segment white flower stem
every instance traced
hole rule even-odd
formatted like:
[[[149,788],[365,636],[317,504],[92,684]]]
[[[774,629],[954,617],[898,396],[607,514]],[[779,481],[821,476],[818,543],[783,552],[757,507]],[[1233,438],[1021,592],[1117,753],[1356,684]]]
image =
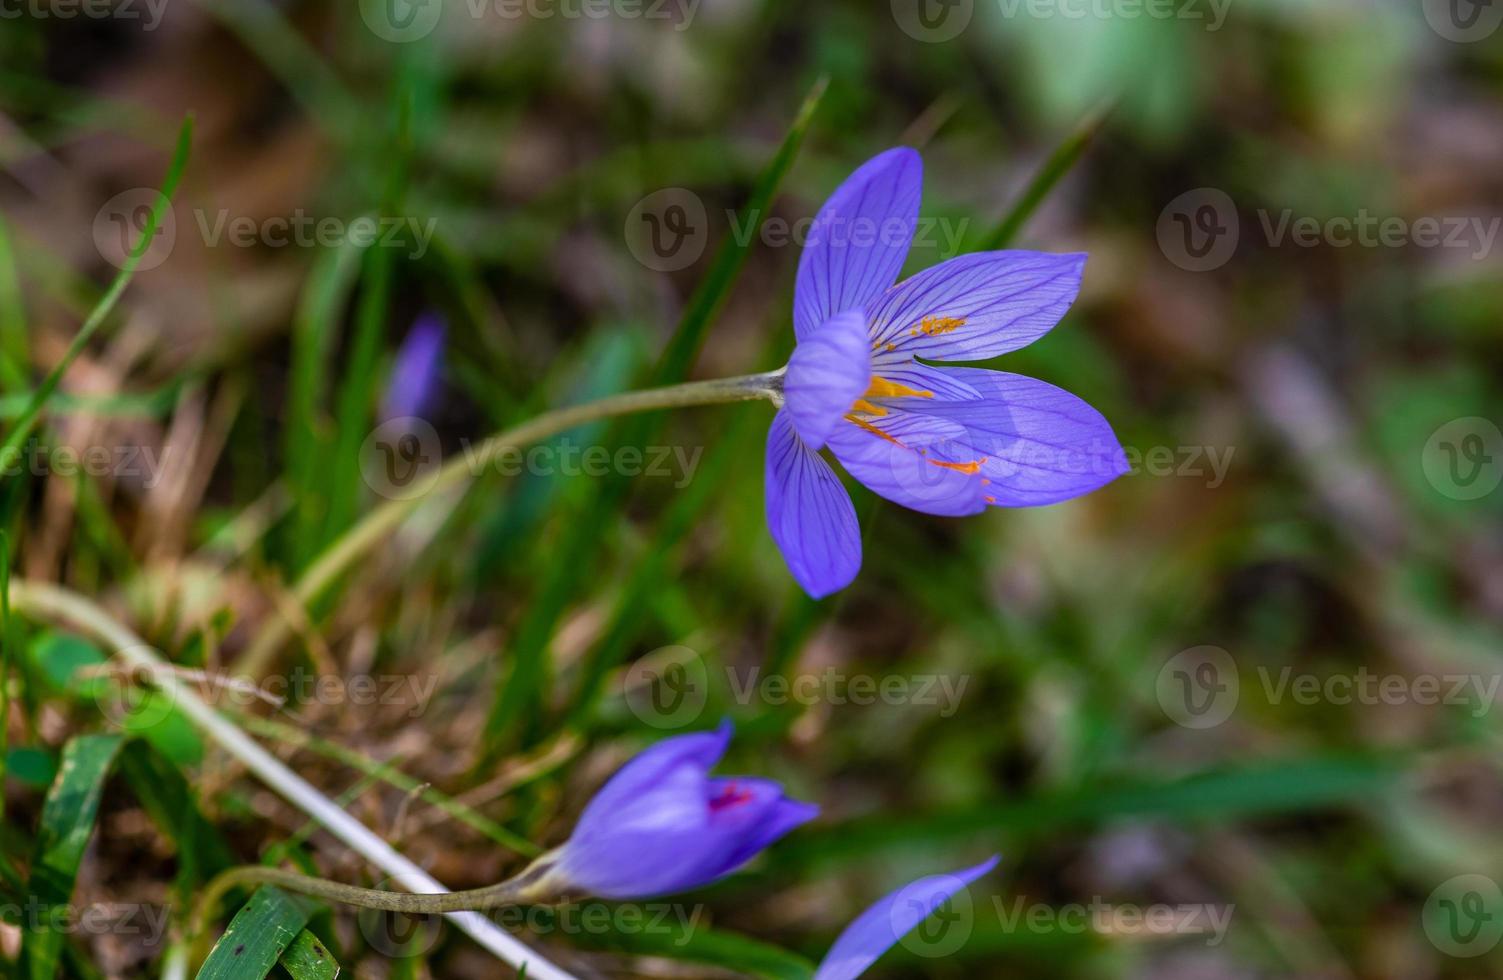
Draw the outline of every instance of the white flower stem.
[[[69,621],[98,637],[128,666],[147,675],[153,684],[173,701],[176,707],[224,749],[269,786],[402,887],[415,893],[443,893],[449,890],[288,767],[196,695],[144,641],[87,598],[52,584],[21,580],[10,583],[10,598],[14,611],[34,618]],[[552,964],[478,912],[447,913],[454,924],[507,964],[524,972],[532,980],[575,980],[573,975]]]

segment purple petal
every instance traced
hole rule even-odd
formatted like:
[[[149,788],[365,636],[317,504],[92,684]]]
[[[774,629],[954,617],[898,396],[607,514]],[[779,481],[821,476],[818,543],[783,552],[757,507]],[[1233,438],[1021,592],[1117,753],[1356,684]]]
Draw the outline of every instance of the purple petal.
[[[794,302],[794,327],[800,340],[838,312],[865,306],[893,284],[901,270],[916,227],[922,183],[922,161],[915,149],[900,147],[883,152],[858,168],[831,196],[813,222],[800,259]]]
[[[718,732],[671,738],[636,757],[592,800],[573,835],[559,851],[554,872],[571,888],[609,899],[640,898],[685,891],[713,881],[737,869],[776,840],[819,813],[812,805],[787,799],[778,782],[751,777],[708,778],[706,768],[720,756],[730,726],[724,723]]]
[[[721,777],[709,781],[711,828],[730,843],[711,877],[717,877],[735,870],[798,826],[818,816],[819,808],[813,804],[785,798],[782,786],[774,781],[749,777]]]
[[[730,721],[724,721],[715,731],[691,733],[663,739],[633,757],[597,793],[582,813],[574,835],[590,834],[597,826],[611,826],[619,810],[669,779],[670,774],[681,769],[699,773],[702,781],[708,779],[708,773],[719,761],[727,748],[732,732]]]
[[[621,899],[665,894],[704,883],[697,870],[713,862],[715,853],[727,846],[717,835],[708,834],[709,812],[706,803],[706,773],[691,763],[682,763],[661,774],[659,781],[636,798],[618,798],[610,811],[597,814],[588,828],[584,820],[561,849],[556,865],[558,873],[574,888],[604,898]]]
[[[1129,471],[1126,457],[1109,423],[1099,412],[1076,396],[1037,379],[1002,372],[956,367],[943,370],[982,395],[980,400],[953,402],[904,399],[913,412],[962,427],[965,433],[939,451],[965,459],[984,459],[979,474],[984,479],[987,502],[999,506],[1034,506],[1056,503],[1094,491]]]
[[[769,529],[795,579],[816,600],[847,586],[858,573],[861,562],[861,540],[854,507],[845,488],[822,457],[800,441],[788,411],[780,410],[775,416],[768,436],[765,480],[766,512]]]
[[[965,255],[926,269],[886,293],[867,306],[875,346],[884,351],[941,360],[980,360],[1026,347],[1057,324],[1077,296],[1086,259],[1084,254],[1059,255],[1024,251],[999,251]]]
[[[986,510],[985,487],[972,466],[964,459],[964,427],[954,422],[898,409],[896,403],[928,405],[929,399],[907,398],[881,400],[889,415],[866,419],[864,426],[850,421],[837,426],[827,443],[838,460],[856,479],[884,498],[917,511],[942,516],[968,516]]]
[[[814,975],[813,980],[853,980],[864,972],[888,950],[959,891],[995,867],[999,858],[994,856],[977,866],[950,874],[935,875],[920,879],[889,894],[867,909],[841,933]]]
[[[800,340],[789,361],[784,380],[786,407],[798,435],[811,451],[822,448],[829,433],[857,399],[865,393],[871,381],[871,359],[865,315],[859,308],[836,315]]]
[[[421,415],[430,402],[437,384],[445,337],[445,325],[443,319],[433,314],[426,314],[418,319],[404,340],[396,355],[393,371],[383,398],[381,415],[382,421]]]
[[[910,390],[920,397],[927,397],[942,401],[960,401],[981,398],[979,392],[962,382],[957,376],[943,368],[925,365],[913,360],[906,354],[892,355],[879,353],[872,359],[872,369],[875,377]]]

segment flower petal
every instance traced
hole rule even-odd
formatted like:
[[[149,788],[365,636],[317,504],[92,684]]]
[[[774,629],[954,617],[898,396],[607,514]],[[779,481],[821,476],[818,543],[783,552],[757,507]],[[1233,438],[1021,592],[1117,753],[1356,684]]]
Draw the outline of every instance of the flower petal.
[[[902,404],[911,411],[961,427],[964,431],[951,444],[940,448],[940,455],[953,452],[961,459],[983,459],[979,474],[984,478],[987,503],[1002,506],[1036,506],[1060,502],[1094,491],[1129,471],[1127,459],[1109,423],[1098,411],[1077,397],[1048,383],[1024,376],[988,370],[954,367],[942,369],[983,396],[978,400],[951,402],[905,399]]]
[[[1026,347],[1057,324],[1077,296],[1086,258],[1084,254],[1059,255],[1024,251],[998,251],[964,255],[922,271],[867,305],[873,339],[879,349],[941,360],[980,360]]]
[[[794,302],[794,327],[800,341],[830,317],[842,311],[866,305],[893,284],[901,270],[916,227],[922,183],[922,162],[916,150],[900,147],[883,152],[861,166],[830,196],[812,225],[800,259]]]
[[[985,487],[973,468],[963,461],[965,428],[957,423],[898,408],[897,404],[928,405],[928,398],[883,399],[880,404],[889,412],[886,416],[839,424],[829,437],[828,445],[838,460],[858,480],[880,496],[913,510],[941,516],[968,516],[986,510]]]
[[[598,827],[611,827],[617,824],[620,811],[667,780],[678,769],[699,773],[701,782],[708,779],[708,772],[717,764],[727,748],[733,728],[727,719],[715,731],[698,732],[662,739],[629,760],[596,794],[581,814],[574,836],[587,835]]]
[[[943,401],[958,401],[975,399],[981,397],[980,393],[964,383],[954,374],[941,367],[934,367],[917,362],[907,354],[885,355],[879,352],[872,358],[872,369],[874,376],[915,393],[919,397],[927,397]]]
[[[381,419],[388,420],[421,415],[428,406],[437,387],[443,354],[446,328],[444,320],[436,314],[425,314],[416,321],[397,352],[391,376],[382,400]]]
[[[767,525],[796,581],[814,598],[822,598],[846,586],[854,579],[861,565],[861,540],[854,507],[846,490],[824,459],[800,441],[788,411],[780,410],[774,418],[767,442],[765,485]]]
[[[735,870],[798,826],[818,816],[819,808],[812,804],[786,798],[782,786],[775,781],[751,777],[733,776],[709,780],[711,832],[721,834],[731,845],[721,856],[721,865],[712,876],[717,877]]]
[[[866,392],[871,380],[871,360],[865,314],[858,308],[832,317],[799,342],[790,359],[784,379],[785,404],[797,434],[811,451],[822,448],[829,433],[854,402]]]
[[[995,867],[999,858],[994,856],[977,866],[950,874],[935,875],[920,879],[889,894],[867,909],[840,934],[814,975],[813,980],[853,980],[864,972],[888,950],[959,891]]]

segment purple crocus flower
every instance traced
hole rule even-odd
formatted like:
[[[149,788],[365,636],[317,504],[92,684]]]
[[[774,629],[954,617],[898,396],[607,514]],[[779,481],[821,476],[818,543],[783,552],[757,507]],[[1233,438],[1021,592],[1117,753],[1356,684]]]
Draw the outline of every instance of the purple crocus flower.
[[[443,353],[446,329],[444,320],[436,314],[428,313],[419,317],[398,349],[390,379],[382,401],[381,418],[383,422],[395,419],[421,416],[431,401],[437,384]]]
[[[1032,378],[989,370],[931,365],[926,362],[984,360],[1025,347],[1057,324],[1078,293],[1086,256],[1016,251],[983,252],[953,258],[894,285],[908,252],[918,215],[923,165],[916,150],[895,147],[866,162],[835,191],[816,217],[799,263],[793,315],[797,344],[783,378],[783,401],[769,432],[766,459],[766,511],[770,530],[797,582],[817,599],[849,585],[861,566],[861,542],[855,511],[846,489],[818,451],[827,445],[848,472],[879,495],[914,510],[942,516],[972,515],[991,507],[1051,504],[1091,492],[1127,471],[1127,460],[1108,422],[1088,404],[1058,388]]]
[[[662,740],[629,761],[587,805],[570,839],[552,854],[548,880],[560,890],[581,891],[608,899],[642,898],[689,890],[716,880],[740,867],[765,848],[818,813],[817,806],[785,798],[778,782],[750,777],[709,777],[708,772],[722,758],[732,732],[728,721],[715,731],[677,736]]]
[[[959,891],[994,868],[1000,858],[994,856],[979,865],[949,874],[934,875],[917,880],[887,895],[866,910],[841,933],[814,975],[813,980],[852,980],[862,974],[888,950]]]

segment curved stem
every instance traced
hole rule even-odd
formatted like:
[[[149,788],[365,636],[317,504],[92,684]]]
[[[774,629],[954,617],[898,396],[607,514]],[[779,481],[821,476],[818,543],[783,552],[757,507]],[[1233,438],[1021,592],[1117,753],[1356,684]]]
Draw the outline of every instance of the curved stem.
[[[439,495],[474,478],[506,452],[527,446],[587,423],[606,418],[662,409],[762,399],[775,400],[780,397],[782,370],[761,374],[687,383],[612,396],[583,404],[554,410],[491,436],[475,450],[465,453],[442,466],[424,493],[409,499],[390,499],[366,514],[329,547],[306,570],[292,589],[292,596],[305,607],[314,603],[335,580],[384,539],[428,498]],[[293,627],[284,615],[274,614],[255,636],[237,662],[243,673],[257,677],[289,636]]]
[[[231,889],[244,885],[272,885],[282,889],[352,906],[412,914],[437,914],[459,911],[481,911],[524,903],[526,885],[511,881],[481,888],[454,892],[415,894],[359,887],[283,869],[263,866],[241,866],[221,873],[206,888],[199,901],[198,910],[205,919],[212,917],[220,899]]]
[[[196,905],[187,940],[189,950],[197,948],[207,935],[224,896],[235,887],[269,885],[285,890],[347,905],[417,915],[452,913],[464,911],[477,912],[526,903],[535,903],[549,899],[547,874],[552,868],[552,854],[541,857],[516,877],[494,885],[464,891],[416,894],[358,887],[289,870],[264,866],[244,866],[230,869],[216,876],[205,888]]]
[[[177,710],[280,795],[322,825],[330,834],[389,876],[396,885],[418,892],[444,892],[443,885],[288,767],[196,695],[142,639],[82,595],[52,584],[22,580],[10,582],[10,599],[14,610],[29,617],[73,623],[103,641],[125,664],[148,675],[152,683],[170,699]],[[575,980],[573,975],[549,962],[478,912],[448,912],[452,921],[489,951],[514,968],[525,967],[527,976],[539,980]]]

